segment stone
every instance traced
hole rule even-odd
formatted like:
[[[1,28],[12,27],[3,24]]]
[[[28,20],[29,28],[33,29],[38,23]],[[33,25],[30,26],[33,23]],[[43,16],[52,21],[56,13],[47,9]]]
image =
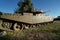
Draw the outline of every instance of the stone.
[[[0,31],[0,37],[2,37],[6,35],[7,34],[6,31],[2,31],[1,33]]]

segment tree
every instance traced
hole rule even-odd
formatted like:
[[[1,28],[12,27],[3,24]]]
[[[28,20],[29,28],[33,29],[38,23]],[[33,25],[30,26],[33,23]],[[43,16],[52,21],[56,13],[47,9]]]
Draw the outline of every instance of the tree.
[[[0,15],[2,15],[2,12],[0,12]]]
[[[33,7],[33,6],[30,0],[24,0],[24,3],[22,0],[18,3],[19,9],[18,9],[14,12],[19,13],[28,12],[32,12],[31,11]]]
[[[33,6],[30,0],[24,0],[26,5],[25,6],[27,5],[28,7],[28,9],[32,9],[32,5]]]

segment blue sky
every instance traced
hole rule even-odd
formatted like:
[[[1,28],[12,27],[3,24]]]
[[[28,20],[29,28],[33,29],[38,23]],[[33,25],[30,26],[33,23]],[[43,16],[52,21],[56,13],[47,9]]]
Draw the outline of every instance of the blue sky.
[[[39,9],[41,9],[45,11],[49,11],[45,14],[48,14],[55,17],[55,16],[59,16],[60,14],[60,0],[31,0],[32,4],[33,2],[34,8]],[[0,0],[0,11],[3,12],[10,13],[14,13],[14,10],[18,7],[17,4],[19,1],[20,0]]]

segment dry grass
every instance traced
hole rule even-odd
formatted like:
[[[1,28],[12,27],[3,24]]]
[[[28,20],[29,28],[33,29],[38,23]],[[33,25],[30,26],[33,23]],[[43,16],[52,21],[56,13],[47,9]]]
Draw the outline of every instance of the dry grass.
[[[45,26],[38,27],[27,29],[22,30],[17,32],[7,32],[7,35],[3,37],[0,37],[0,40],[59,40],[60,38],[60,21],[56,21],[52,24],[44,25]]]

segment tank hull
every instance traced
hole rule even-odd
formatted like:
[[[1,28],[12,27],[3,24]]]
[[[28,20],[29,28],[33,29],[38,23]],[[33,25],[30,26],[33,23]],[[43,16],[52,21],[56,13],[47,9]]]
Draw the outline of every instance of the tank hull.
[[[49,23],[52,23],[54,18],[50,16],[43,14],[38,14],[33,16],[31,13],[24,13],[24,15],[16,14],[5,14],[0,17],[1,22],[0,25],[1,27],[5,29],[5,28],[14,30],[18,30],[27,28],[27,29],[31,27],[36,27],[41,25],[45,25]]]

